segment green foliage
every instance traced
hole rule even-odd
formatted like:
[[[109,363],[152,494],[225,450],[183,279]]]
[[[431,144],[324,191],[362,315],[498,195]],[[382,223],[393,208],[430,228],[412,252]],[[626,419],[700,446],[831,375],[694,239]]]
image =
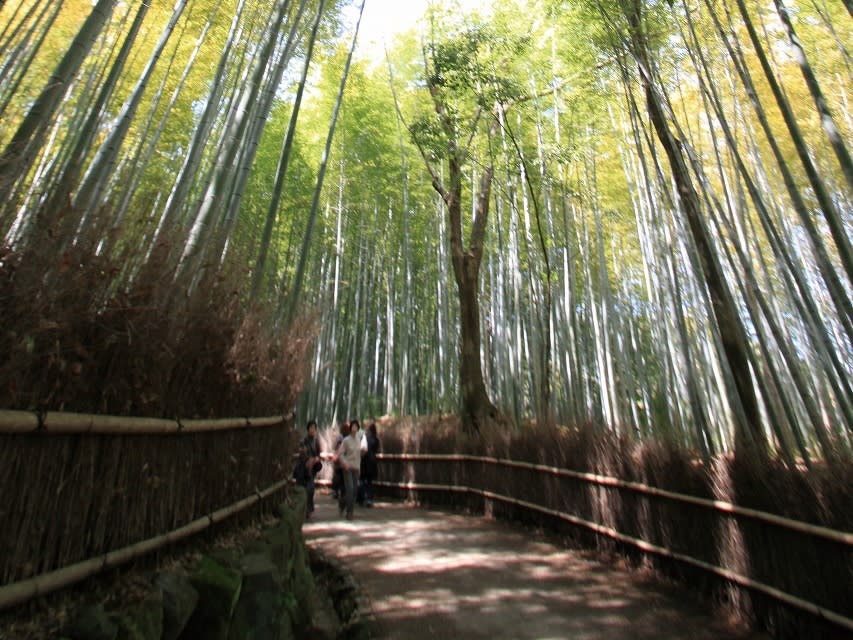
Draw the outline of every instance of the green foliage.
[[[432,161],[443,160],[447,158],[448,151],[446,141],[445,134],[437,118],[424,115],[420,115],[409,126],[409,132],[415,144],[426,151],[428,159]],[[454,115],[452,111],[450,117],[455,120]]]
[[[491,109],[495,101],[508,102],[519,97],[522,93],[519,83],[516,79],[500,73],[503,64],[525,53],[529,40],[523,37],[514,37],[507,33],[498,31],[485,24],[479,24],[465,28],[445,39],[431,42],[427,49],[431,67],[428,71],[427,84],[432,87],[439,87],[448,92],[464,92],[476,88],[478,106]]]
[[[554,349],[550,362],[568,354],[555,376],[555,402],[597,420],[607,405],[642,406],[661,432],[689,441],[681,367],[691,366],[712,399],[718,362],[695,361],[703,340],[712,340],[702,302],[703,282],[692,273],[665,158],[649,126],[639,69],[649,70],[705,195],[709,213],[716,205],[744,229],[718,231],[720,256],[736,242],[763,267],[759,282],[784,318],[799,318],[798,301],[792,300],[718,120],[725,118],[780,227],[796,239],[801,230],[791,217],[786,186],[713,18],[721,19],[726,38],[747,45],[743,24],[727,5],[656,0],[507,0],[472,14],[458,3],[432,4],[418,33],[403,34],[394,43],[388,68],[357,59],[350,72],[328,168],[306,286],[326,335],[315,359],[320,386],[355,396],[332,401],[349,416],[354,409],[415,411],[454,406],[458,385],[446,355],[457,350],[454,297],[448,274],[445,210],[432,186],[453,173],[463,202],[464,232],[472,228],[471,201],[485,168],[494,168],[482,298],[488,311],[484,322],[492,381],[517,406],[529,410],[546,341]],[[96,244],[103,239],[107,280],[94,309],[120,292],[138,292],[136,279],[150,276],[148,261],[162,257],[166,274],[182,251],[189,220],[176,220],[170,246],[153,251],[150,241],[204,111],[238,0],[192,0],[156,66],[106,189],[109,201],[97,212],[73,212]],[[329,3],[288,167],[262,298],[266,306],[276,306],[295,266],[351,35],[340,2]],[[213,220],[213,233],[228,251],[209,250],[204,267],[245,278],[251,271],[265,222],[293,100],[290,87],[281,86],[267,121],[252,124],[263,131],[236,221]],[[36,162],[40,181],[17,194],[30,207],[51,182],[115,57],[139,4],[120,3],[56,113]],[[188,195],[176,218],[196,209],[227,140],[226,126],[238,109],[233,99],[248,79],[276,1],[248,2],[224,74],[224,93],[205,143],[198,173],[187,182]],[[797,5],[791,16],[845,140],[851,138],[845,103],[849,89],[846,14],[842,5]],[[756,20],[817,166],[838,202],[849,201],[820,119],[772,6],[748,0],[745,5]],[[25,73],[0,79],[0,97],[10,98],[0,121],[0,145],[8,140],[93,5],[77,0],[63,3],[40,48]],[[110,131],[174,10],[171,4],[153,3],[115,92],[104,108],[86,163]],[[744,48],[744,62],[783,158],[796,159],[790,137],[750,45]],[[686,324],[693,351],[679,354],[659,328],[675,314]],[[3,211],[4,234],[22,219],[21,236],[37,244],[35,213]],[[642,364],[634,387],[607,375],[609,357]],[[792,175],[808,207],[817,207],[801,166],[792,162]],[[24,330],[15,350],[49,352],[39,336]],[[300,40],[284,77],[291,83],[301,66],[305,43]],[[5,35],[10,52],[30,26],[22,24]],[[806,249],[796,256],[809,278],[817,277]],[[264,376],[250,367],[236,373],[247,384]],[[720,114],[713,113],[705,88],[720,93]],[[79,243],[70,231],[56,252]],[[0,7],[0,24],[14,9],[8,2]],[[171,277],[151,274],[166,289]],[[66,392],[39,390],[53,400]],[[131,198],[126,209],[117,205],[126,192]],[[242,305],[243,292],[225,295]],[[741,274],[729,268],[734,289]],[[820,374],[815,389],[830,387]]]

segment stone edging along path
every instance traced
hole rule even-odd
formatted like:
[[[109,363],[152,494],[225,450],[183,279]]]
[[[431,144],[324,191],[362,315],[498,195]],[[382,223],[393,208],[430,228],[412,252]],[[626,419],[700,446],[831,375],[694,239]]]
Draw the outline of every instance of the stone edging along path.
[[[332,556],[328,555],[318,548],[309,546],[310,565],[321,596],[328,598],[328,603],[320,603],[317,608],[319,612],[326,608],[331,608],[334,612],[333,620],[334,632],[329,638],[378,638],[381,634],[369,601],[365,596],[363,589],[347,566]],[[318,620],[314,625],[317,630],[324,625]],[[317,640],[318,635],[312,635],[312,640]],[[321,632],[318,637],[324,637]]]
[[[235,546],[212,550],[184,570],[155,573],[146,579],[147,587],[130,602],[124,602],[117,608],[96,604],[77,610],[58,637],[73,640],[239,640],[262,637],[277,640],[311,635],[318,610],[318,597],[301,528],[304,510],[304,494],[295,493],[292,504],[284,503],[279,508],[279,519],[255,537],[239,540]],[[336,636],[336,627],[331,625],[331,637]]]
[[[307,638],[314,640],[365,639],[377,636],[371,610],[349,569],[335,558],[307,547],[302,533],[305,493],[295,489],[278,509],[279,518],[222,536],[224,545],[216,545],[201,554],[190,552],[176,554],[175,560],[159,570],[128,571],[113,581],[106,576],[99,578],[103,585],[76,598],[66,593],[67,620],[57,625],[42,619],[42,624],[15,624],[15,618],[8,619],[11,628],[0,625],[0,640],[43,640],[48,637],[63,640],[237,640],[252,638],[279,640]]]

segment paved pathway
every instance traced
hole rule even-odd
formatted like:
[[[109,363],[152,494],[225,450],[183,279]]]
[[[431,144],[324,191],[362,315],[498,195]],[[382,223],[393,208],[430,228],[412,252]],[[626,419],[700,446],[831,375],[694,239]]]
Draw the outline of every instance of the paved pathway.
[[[416,508],[396,503],[380,503],[373,509],[357,509],[353,522],[341,518],[329,494],[318,491],[316,516],[303,527],[308,543],[337,558],[352,571],[372,606],[383,638],[413,640],[425,638],[507,639],[638,640],[648,639],[669,640],[758,640],[762,635],[735,632],[703,612],[698,604],[623,569],[598,562],[590,554],[562,549],[531,533],[490,519]]]

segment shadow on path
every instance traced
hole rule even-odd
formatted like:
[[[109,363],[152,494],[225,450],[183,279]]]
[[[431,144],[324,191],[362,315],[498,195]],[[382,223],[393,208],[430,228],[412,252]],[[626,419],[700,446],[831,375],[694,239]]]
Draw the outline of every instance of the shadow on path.
[[[374,509],[357,509],[353,522],[341,518],[329,494],[318,492],[315,517],[303,526],[308,544],[341,561],[351,570],[369,600],[383,638],[405,639],[436,638],[619,640],[624,639],[759,640],[763,635],[736,632],[703,611],[699,605],[622,569],[601,563],[583,552],[562,549],[533,534],[490,519],[417,508],[397,503],[378,503]]]

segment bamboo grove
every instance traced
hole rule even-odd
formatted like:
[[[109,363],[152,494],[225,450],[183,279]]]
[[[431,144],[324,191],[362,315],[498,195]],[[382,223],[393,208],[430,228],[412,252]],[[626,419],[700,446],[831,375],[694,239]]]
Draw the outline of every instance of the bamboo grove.
[[[464,318],[475,318],[484,401],[517,422],[533,419],[610,430],[629,438],[668,441],[710,457],[734,449],[777,453],[790,464],[849,456],[853,423],[853,252],[850,239],[853,189],[850,110],[852,22],[850,5],[822,0],[674,0],[512,0],[467,12],[454,2],[433,3],[416,30],[399,36],[382,52],[357,41],[364,3],[327,0],[184,0],[160,2],[10,0],[0,7],[0,219],[8,256],[46,252],[57,257],[40,282],[45,289],[61,286],[62,257],[74,248],[113,258],[118,267],[104,274],[111,292],[127,290],[151,275],[151,263],[167,266],[155,287],[156,313],[168,313],[196,297],[208,296],[210,278],[237,277],[236,300],[244,315],[263,310],[264,324],[283,328],[299,314],[317,336],[304,362],[309,378],[299,408],[328,422],[352,415],[414,415],[458,411],[471,375],[458,356],[467,342]]]

